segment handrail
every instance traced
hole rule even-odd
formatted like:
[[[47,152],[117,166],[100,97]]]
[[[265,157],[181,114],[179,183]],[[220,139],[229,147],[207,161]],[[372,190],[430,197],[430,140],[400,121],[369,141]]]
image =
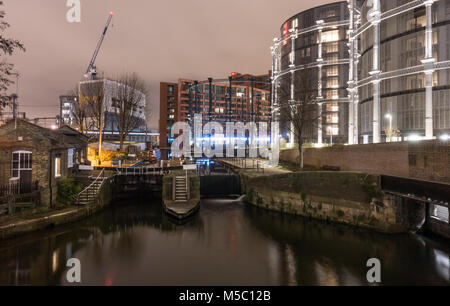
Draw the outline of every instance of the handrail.
[[[89,191],[99,180],[104,175],[105,169],[103,169],[98,176],[91,184],[78,194],[77,199],[77,204],[79,203],[79,199],[82,194]]]

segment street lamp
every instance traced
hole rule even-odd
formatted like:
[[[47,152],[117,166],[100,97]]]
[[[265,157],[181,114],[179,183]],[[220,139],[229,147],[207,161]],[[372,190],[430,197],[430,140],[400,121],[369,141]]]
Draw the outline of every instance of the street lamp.
[[[392,140],[392,114],[389,113],[385,115],[385,118],[389,120],[389,142],[393,141]]]
[[[333,128],[332,126],[328,126],[329,131],[330,135],[330,142],[332,148],[333,145]]]

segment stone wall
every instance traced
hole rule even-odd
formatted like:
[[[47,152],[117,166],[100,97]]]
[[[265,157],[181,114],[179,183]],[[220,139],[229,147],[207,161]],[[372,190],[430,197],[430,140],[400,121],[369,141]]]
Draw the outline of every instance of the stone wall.
[[[241,174],[242,187],[246,194],[246,201],[252,204],[266,209],[328,221],[353,225],[387,233],[403,233],[418,230],[425,220],[425,205],[404,199],[392,194],[384,194],[380,189],[379,176],[359,173],[305,172],[271,176],[251,177]]]
[[[304,150],[304,164],[320,168],[326,166],[339,167],[341,171],[355,171],[421,179],[442,182],[450,183],[450,142],[433,141],[387,143],[347,146],[340,145],[329,148],[308,148]],[[296,149],[280,151],[280,160],[292,163],[297,163],[298,153]]]
[[[68,156],[67,149],[43,132],[44,129],[22,121],[18,121],[15,129],[13,124],[7,124],[0,129],[0,185],[8,185],[11,177],[12,154],[16,151],[27,151],[32,152],[32,182],[38,182],[38,186],[41,194],[41,205],[46,206],[56,206],[57,188],[58,182],[60,178],[70,176],[72,171],[68,167]],[[58,154],[61,159],[61,177],[55,177],[55,159]]]

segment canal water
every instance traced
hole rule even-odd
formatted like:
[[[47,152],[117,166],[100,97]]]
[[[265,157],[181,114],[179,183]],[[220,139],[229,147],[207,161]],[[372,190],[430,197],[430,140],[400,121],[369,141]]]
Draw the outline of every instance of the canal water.
[[[0,242],[0,285],[68,285],[66,278],[67,270],[66,263],[69,258],[78,258],[81,262],[81,285],[264,285],[368,285],[366,277],[368,258],[378,258],[381,262],[382,285],[449,285],[449,246],[444,242],[439,242],[414,234],[389,236],[355,228],[338,225],[329,225],[319,222],[262,210],[234,200],[203,200],[199,214],[185,224],[175,224],[163,214],[160,203],[142,200],[142,203],[118,203],[85,221],[7,241]]]

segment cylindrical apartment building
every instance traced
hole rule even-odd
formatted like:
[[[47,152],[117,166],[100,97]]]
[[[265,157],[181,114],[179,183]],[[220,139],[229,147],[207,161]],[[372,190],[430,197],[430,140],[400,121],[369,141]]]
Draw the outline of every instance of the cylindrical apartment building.
[[[282,25],[281,32],[281,38],[275,40],[272,49],[273,60],[274,108],[280,107],[280,103],[285,103],[296,100],[298,81],[298,75],[306,69],[313,85],[314,94],[317,105],[317,114],[319,118],[317,126],[311,126],[304,134],[305,141],[321,144],[325,142],[346,143],[348,139],[348,101],[347,83],[349,79],[349,53],[348,42],[349,14],[346,0],[310,9],[293,16]],[[294,136],[286,122],[281,122],[281,129],[292,146],[294,142]]]
[[[351,57],[355,63],[349,88],[353,107],[350,111],[351,116],[349,133],[354,136],[349,138],[349,143],[364,143],[397,140],[412,140],[442,138],[447,138],[450,130],[450,70],[450,5],[450,1],[418,0],[411,1],[397,0],[369,0],[363,1],[349,0],[349,8],[353,30],[350,34],[351,50]]]
[[[290,86],[290,99],[295,101],[296,74],[299,70],[309,69],[316,85],[318,112],[322,112],[317,129],[312,130],[307,140],[319,143],[328,142],[326,136],[332,132],[336,142],[353,144],[392,141],[430,139],[450,139],[450,2],[445,0],[350,0],[317,7],[296,15],[283,24],[281,39],[276,39],[272,48],[274,89],[273,106],[276,110],[282,103],[286,103],[286,97],[281,97],[283,89]]]

